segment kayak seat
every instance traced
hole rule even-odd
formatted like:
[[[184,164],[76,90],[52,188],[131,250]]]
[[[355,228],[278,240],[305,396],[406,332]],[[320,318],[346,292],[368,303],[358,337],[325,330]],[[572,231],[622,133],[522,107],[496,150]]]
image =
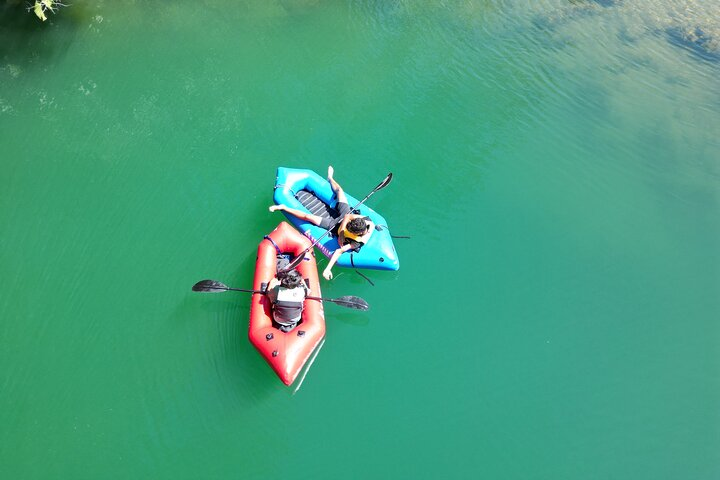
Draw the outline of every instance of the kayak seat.
[[[315,195],[313,192],[306,190],[300,190],[296,195],[297,200],[311,213],[325,219],[332,220],[337,217],[338,214],[336,209],[332,208]]]

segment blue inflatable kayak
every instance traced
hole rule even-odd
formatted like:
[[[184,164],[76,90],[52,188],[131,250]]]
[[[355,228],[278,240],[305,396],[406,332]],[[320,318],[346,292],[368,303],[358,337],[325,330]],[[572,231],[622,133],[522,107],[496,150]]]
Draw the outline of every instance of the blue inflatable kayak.
[[[337,201],[327,179],[310,170],[278,167],[274,191],[274,203],[279,204],[331,219]],[[369,217],[377,227],[364,246],[357,252],[348,251],[342,254],[336,264],[340,266],[394,271],[399,269],[399,261],[385,218],[363,203],[357,210],[359,214]],[[326,230],[284,212],[291,223],[302,233],[313,242],[324,234]],[[324,236],[316,246],[328,259],[339,246],[336,238],[329,234]],[[345,191],[351,209],[359,201]]]

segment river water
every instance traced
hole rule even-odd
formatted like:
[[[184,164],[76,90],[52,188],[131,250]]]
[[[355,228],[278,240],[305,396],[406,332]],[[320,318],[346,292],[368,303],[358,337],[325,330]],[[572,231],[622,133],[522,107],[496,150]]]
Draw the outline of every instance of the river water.
[[[717,479],[720,472],[720,8],[714,1],[604,1],[528,0],[366,1],[275,0],[142,2],[77,0],[44,23],[10,5],[0,5],[0,463],[5,479],[267,478]],[[246,339],[250,299],[245,293],[200,294],[189,291],[194,282],[209,277],[243,289],[251,286],[257,243],[283,218],[267,211],[277,166],[309,168],[324,174],[330,164],[346,190],[360,199],[392,171],[393,182],[368,202],[387,219],[397,244],[400,272],[366,272],[374,286],[351,270],[335,268],[335,279],[322,285],[324,296],[358,295],[372,306],[366,313],[326,304],[327,339],[299,389],[284,387]]]

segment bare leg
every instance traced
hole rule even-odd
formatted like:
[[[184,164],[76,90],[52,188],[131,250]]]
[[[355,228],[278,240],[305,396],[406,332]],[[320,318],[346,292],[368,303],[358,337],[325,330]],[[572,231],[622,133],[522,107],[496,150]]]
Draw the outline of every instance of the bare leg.
[[[332,166],[328,166],[328,181],[330,182],[332,190],[334,191],[337,199],[339,203],[348,203],[347,199],[342,188],[333,178],[334,170]]]
[[[273,205],[268,208],[270,212],[280,211],[284,211],[300,219],[311,223],[317,226],[319,226],[322,220],[322,218],[316,215],[310,214],[303,211],[291,208],[281,204],[282,205]]]

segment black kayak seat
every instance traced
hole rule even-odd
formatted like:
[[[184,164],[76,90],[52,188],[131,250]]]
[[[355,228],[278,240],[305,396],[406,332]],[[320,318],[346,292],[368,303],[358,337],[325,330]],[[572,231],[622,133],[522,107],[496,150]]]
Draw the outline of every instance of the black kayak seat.
[[[332,221],[334,219],[339,215],[336,209],[332,208],[316,196],[313,192],[306,190],[300,190],[296,195],[297,200],[311,213],[313,214]]]

